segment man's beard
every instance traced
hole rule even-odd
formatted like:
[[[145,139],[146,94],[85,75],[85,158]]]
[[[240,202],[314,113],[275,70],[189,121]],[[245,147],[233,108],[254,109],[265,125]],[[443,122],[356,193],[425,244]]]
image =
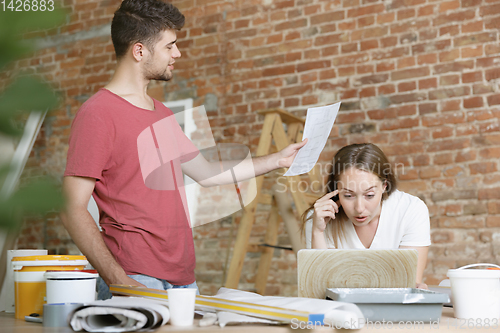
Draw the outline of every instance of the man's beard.
[[[168,81],[172,79],[173,75],[168,73],[167,72],[166,70],[162,73],[146,72],[144,75],[147,80],[166,81]]]
[[[161,73],[157,71],[154,70],[153,60],[152,62],[149,58],[145,65],[144,72],[144,77],[148,80],[164,81],[168,81],[172,79],[173,75],[172,73],[168,73],[166,68]]]

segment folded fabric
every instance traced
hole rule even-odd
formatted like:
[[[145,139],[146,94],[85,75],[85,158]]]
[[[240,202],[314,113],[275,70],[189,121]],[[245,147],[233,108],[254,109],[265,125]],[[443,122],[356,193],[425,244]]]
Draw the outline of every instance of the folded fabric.
[[[99,332],[124,332],[155,329],[167,323],[170,317],[169,309],[164,303],[157,301],[148,299],[133,297],[115,297],[111,299],[103,301],[97,301],[89,303],[75,310],[71,316],[70,323],[71,328],[76,331]]]

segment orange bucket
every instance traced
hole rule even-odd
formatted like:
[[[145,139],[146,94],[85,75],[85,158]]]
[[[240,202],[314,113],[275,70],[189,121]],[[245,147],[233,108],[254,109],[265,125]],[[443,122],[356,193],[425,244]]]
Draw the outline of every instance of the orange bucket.
[[[15,318],[22,319],[26,316],[35,313],[43,315],[43,304],[45,303],[46,289],[46,284],[44,274],[47,270],[82,270],[88,263],[85,256],[75,255],[42,255],[36,256],[13,257],[12,264],[14,272],[15,298]]]

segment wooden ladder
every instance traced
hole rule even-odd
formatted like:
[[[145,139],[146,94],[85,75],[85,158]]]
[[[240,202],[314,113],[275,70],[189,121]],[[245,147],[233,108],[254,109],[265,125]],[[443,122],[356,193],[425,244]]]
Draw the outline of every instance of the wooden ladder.
[[[271,204],[271,209],[267,224],[267,229],[264,242],[271,245],[277,244],[278,230],[280,221],[279,210],[276,200],[272,195],[264,195],[261,191],[264,179],[264,174],[256,179],[257,194],[255,199],[245,207],[240,223],[228,272],[225,287],[237,290],[244,261],[247,251],[256,245],[249,245],[249,238],[255,219],[255,215],[258,203]],[[280,109],[270,109],[257,112],[265,116],[262,132],[260,137],[256,156],[263,156],[270,153],[273,142],[277,151],[282,150],[290,144],[302,141],[302,136],[305,120]],[[298,187],[302,178],[298,176],[284,177],[291,194],[300,217],[318,197],[300,191]],[[274,251],[274,247],[262,246],[260,251],[261,255],[258,267],[255,286],[257,293],[264,295],[269,271]],[[317,165],[309,173],[310,180],[319,186],[323,183]],[[300,237],[298,233],[294,235],[289,234],[289,238]],[[285,123],[288,130],[283,129]]]

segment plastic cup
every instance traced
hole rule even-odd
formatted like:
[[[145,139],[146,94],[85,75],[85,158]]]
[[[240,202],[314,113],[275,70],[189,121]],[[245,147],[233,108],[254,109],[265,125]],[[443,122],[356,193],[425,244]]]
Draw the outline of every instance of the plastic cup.
[[[171,325],[176,326],[193,326],[194,313],[196,294],[196,288],[173,288],[167,290],[169,304],[170,316],[170,321]]]

